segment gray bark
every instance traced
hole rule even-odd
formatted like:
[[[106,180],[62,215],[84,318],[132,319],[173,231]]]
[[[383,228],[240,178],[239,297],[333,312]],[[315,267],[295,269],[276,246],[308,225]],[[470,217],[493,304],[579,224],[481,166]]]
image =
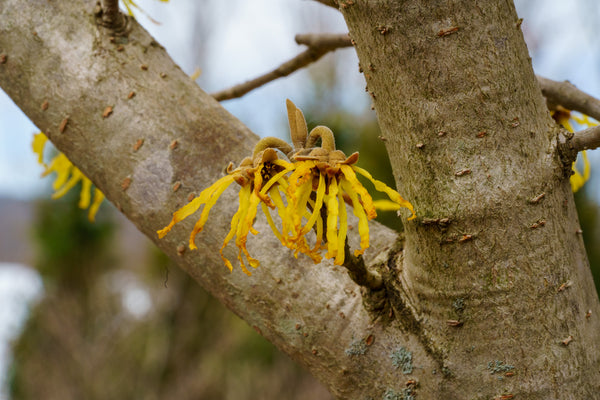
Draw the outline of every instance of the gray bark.
[[[600,310],[582,243],[568,178],[557,150],[557,132],[539,92],[512,5],[499,2],[356,1],[342,6],[374,99],[401,193],[413,202],[420,218],[407,224],[405,251],[391,230],[372,225],[372,245],[366,259],[384,275],[389,306],[370,312],[362,305],[363,293],[341,268],[293,258],[258,220],[259,240],[250,241],[249,249],[263,263],[250,278],[237,269],[230,275],[217,254],[236,206],[236,194],[229,190],[219,202],[197,242],[200,250],[178,253],[177,248],[186,243],[194,220],[180,223],[161,241],[154,232],[167,224],[173,211],[185,204],[191,191],[197,193],[222,175],[222,167],[249,154],[257,137],[192,82],[142,28],[130,20],[128,37],[110,40],[110,33],[97,22],[93,2],[81,0],[63,2],[0,0],[0,51],[7,59],[0,66],[0,86],[44,133],[105,193],[108,199],[190,275],[269,340],[307,368],[339,398],[376,399],[406,394],[408,379],[418,380],[418,388],[409,388],[421,398],[493,398],[507,393],[523,398],[594,398],[600,391],[598,339]],[[514,365],[514,376],[504,376],[501,365]],[[413,361],[402,364],[400,355],[411,353]],[[58,128],[66,117],[69,121],[63,133]],[[546,196],[537,203],[528,201],[542,193]],[[143,146],[135,152],[134,143],[144,138]],[[108,105],[114,112],[106,118],[102,115]],[[448,320],[461,321],[463,326],[449,326]],[[571,335],[574,339],[566,346],[560,342]],[[45,111],[39,106],[47,100],[50,107]],[[456,25],[460,29],[442,35]]]

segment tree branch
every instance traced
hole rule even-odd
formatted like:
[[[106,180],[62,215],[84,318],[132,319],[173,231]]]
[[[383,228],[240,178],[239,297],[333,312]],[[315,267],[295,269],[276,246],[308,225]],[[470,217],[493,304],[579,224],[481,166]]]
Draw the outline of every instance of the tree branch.
[[[585,150],[589,150],[594,149],[600,147],[600,126],[594,126],[574,133],[571,139],[571,144],[574,150],[578,152]]]
[[[272,71],[254,79],[221,91],[211,94],[217,101],[221,101],[241,97],[247,93],[276,79],[287,76],[296,71],[316,61],[329,52],[336,50],[338,48],[352,46],[348,34],[336,34],[316,35],[306,34],[306,35],[296,35],[296,42],[300,44],[306,44],[309,48],[295,57],[284,63]]]
[[[339,7],[337,3],[337,0],[313,0],[327,6],[337,9],[339,9]]]
[[[295,36],[295,40],[297,44],[301,44],[305,45],[309,47],[318,48],[330,48],[334,50],[338,48],[348,47],[352,47],[352,42],[347,32],[342,34],[299,34]]]
[[[558,104],[569,110],[575,110],[594,118],[600,121],[600,101],[592,96],[580,90],[568,81],[558,82],[537,75],[537,79],[543,94],[546,98],[550,109],[554,109]]]
[[[102,0],[102,22],[103,26],[112,30],[117,33],[124,33],[127,28],[127,18],[124,14],[120,12],[119,5],[119,0]]]

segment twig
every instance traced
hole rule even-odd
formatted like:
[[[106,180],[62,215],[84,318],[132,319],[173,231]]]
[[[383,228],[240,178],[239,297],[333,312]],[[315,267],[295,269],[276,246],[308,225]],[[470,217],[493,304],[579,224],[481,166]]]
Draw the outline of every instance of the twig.
[[[559,105],[567,109],[578,111],[600,121],[600,100],[580,90],[568,81],[558,82],[537,75],[537,78],[543,94],[546,98],[550,109],[552,109]],[[589,149],[594,149],[600,147],[600,126],[595,126],[574,133],[570,139],[570,145],[571,149],[577,152]]]
[[[307,44],[309,48],[290,60],[284,63],[274,70],[254,79],[221,91],[211,94],[216,100],[221,101],[241,97],[252,90],[257,88],[276,79],[286,76],[307,65],[316,61],[324,55],[341,47],[346,47],[351,46],[350,39],[347,34],[335,35],[337,34],[328,34],[326,35],[297,35],[296,40],[298,43]]]
[[[116,32],[122,32],[126,31],[127,23],[127,17],[119,11],[119,0],[102,0],[102,25],[106,27],[111,29]]]
[[[538,75],[537,77],[542,93],[547,99],[549,108],[554,109],[558,104],[569,110],[575,110],[587,115],[597,120],[600,120],[600,100],[599,100],[580,90],[568,81],[560,82],[551,80]]]
[[[339,7],[336,0],[314,0],[324,5],[329,6],[333,8],[338,9]]]
[[[574,150],[578,152],[583,150],[594,149],[600,147],[600,126],[594,126],[574,133],[571,140],[571,144]]]
[[[351,47],[352,43],[350,37],[348,33],[341,34],[299,34],[295,36],[296,43],[305,45],[309,47],[318,48],[322,47],[335,49],[345,47]]]
[[[356,257],[350,250],[347,239],[346,239],[344,251],[345,251],[345,258],[343,264],[352,280],[359,285],[375,291],[379,290],[383,288],[383,280],[380,274],[373,271],[369,270],[365,264],[362,256]]]

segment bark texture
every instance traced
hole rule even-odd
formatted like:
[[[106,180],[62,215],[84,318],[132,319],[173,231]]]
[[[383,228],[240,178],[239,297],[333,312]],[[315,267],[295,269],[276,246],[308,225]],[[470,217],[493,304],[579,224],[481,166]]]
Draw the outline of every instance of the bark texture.
[[[598,303],[585,253],[569,183],[557,152],[557,128],[551,119],[535,79],[514,6],[506,1],[479,2],[475,1],[357,1],[353,6],[342,8],[350,29],[387,144],[399,188],[414,204],[421,221],[407,224],[406,242],[399,279],[408,290],[423,327],[452,376],[440,388],[446,398],[492,398],[505,392],[530,399],[565,398],[599,398],[598,319],[586,318],[588,310],[598,311]],[[515,376],[501,380],[503,373],[492,373],[497,362],[514,367]],[[464,324],[459,328],[448,326],[447,320],[457,320]],[[576,338],[566,346],[561,342],[570,336]]]
[[[15,102],[130,220],[204,287],[287,354],[311,370],[339,398],[359,399],[436,398],[490,398],[509,393],[522,398],[594,398],[599,391],[600,367],[598,356],[599,308],[581,240],[568,180],[556,151],[557,130],[550,119],[535,81],[513,7],[501,1],[487,2],[352,1],[342,6],[361,60],[387,142],[401,193],[416,204],[419,220],[407,224],[407,242],[405,252],[392,231],[372,225],[372,247],[366,257],[385,276],[386,293],[362,293],[344,271],[327,263],[315,265],[305,259],[295,260],[268,231],[263,220],[256,224],[263,235],[248,246],[262,264],[249,279],[238,269],[230,275],[217,254],[236,207],[236,194],[229,190],[214,209],[205,230],[197,240],[199,251],[176,250],[187,242],[194,220],[182,222],[161,241],[154,232],[168,223],[172,212],[221,175],[223,167],[231,160],[237,163],[250,152],[257,137],[192,82],[170,59],[164,49],[133,21],[129,21],[129,35],[113,37],[100,23],[93,1],[77,0],[66,2],[0,0],[0,53],[7,55],[0,67],[0,85]],[[505,377],[502,366],[512,365],[515,376]],[[448,326],[448,319],[463,322],[462,326]],[[543,192],[546,196],[534,204],[530,200]],[[569,336],[574,338],[567,347],[560,342]],[[144,139],[143,146],[134,150],[137,139]],[[66,117],[68,122],[62,134],[59,128]],[[378,295],[385,299],[374,307]],[[362,295],[370,302],[366,310]]]

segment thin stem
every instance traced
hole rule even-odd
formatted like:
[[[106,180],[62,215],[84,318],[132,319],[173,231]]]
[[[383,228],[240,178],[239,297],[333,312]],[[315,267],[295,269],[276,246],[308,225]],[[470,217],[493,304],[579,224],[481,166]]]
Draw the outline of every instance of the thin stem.
[[[348,33],[338,34],[330,34],[326,33],[324,34],[299,34],[295,36],[295,40],[297,44],[305,45],[309,47],[324,47],[337,48],[350,47],[352,46],[352,42]]]
[[[356,257],[350,250],[347,238],[344,246],[345,256],[343,265],[348,271],[350,278],[359,285],[372,290],[378,290],[383,288],[383,280],[380,274],[377,273],[368,269],[365,264],[362,256]]]
[[[102,23],[104,26],[113,30],[116,32],[122,32],[126,30],[127,23],[127,19],[125,15],[120,12],[119,7],[119,0],[102,0]]]

